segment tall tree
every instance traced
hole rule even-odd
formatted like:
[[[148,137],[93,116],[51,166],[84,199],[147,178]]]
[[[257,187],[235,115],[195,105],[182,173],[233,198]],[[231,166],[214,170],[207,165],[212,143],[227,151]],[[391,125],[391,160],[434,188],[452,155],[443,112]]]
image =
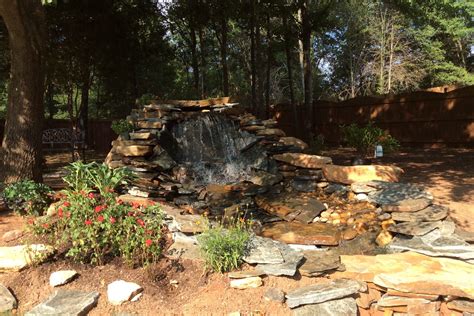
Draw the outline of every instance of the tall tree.
[[[11,182],[23,178],[28,178],[41,181],[42,177],[41,168],[42,158],[41,145],[43,107],[44,77],[44,59],[45,39],[44,8],[39,0],[0,0],[0,13],[8,30],[11,55],[11,77],[8,92],[7,115],[6,114],[5,132],[0,153],[0,181]]]

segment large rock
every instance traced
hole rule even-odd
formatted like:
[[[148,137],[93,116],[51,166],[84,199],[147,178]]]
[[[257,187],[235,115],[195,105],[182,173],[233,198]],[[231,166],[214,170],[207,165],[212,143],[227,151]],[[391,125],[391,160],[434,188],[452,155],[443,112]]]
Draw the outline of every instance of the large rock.
[[[474,288],[472,280],[474,266],[459,260],[444,258],[435,258],[412,252],[407,252],[403,253],[389,254],[373,256],[358,255],[354,256],[341,256],[341,260],[347,271],[331,274],[336,278],[351,278],[374,283],[379,286],[403,292],[440,295],[447,296],[449,295],[474,299]]]
[[[382,210],[386,212],[416,212],[424,209],[431,205],[432,203],[431,199],[423,198],[419,198],[415,199],[409,199],[400,201],[392,204],[388,204],[382,205]]]
[[[162,210],[166,215],[165,221],[168,225],[170,231],[179,231],[185,233],[199,233],[205,231],[207,228],[206,223],[200,215],[182,214],[183,210],[180,209],[167,204],[162,204],[161,207]]]
[[[293,314],[295,316],[356,316],[358,310],[356,302],[354,298],[350,297],[328,301],[322,303],[316,304],[305,305],[294,309]]]
[[[439,221],[447,217],[449,210],[448,208],[438,205],[433,205],[421,210],[414,212],[391,212],[391,218],[396,221],[411,222],[419,222],[426,221],[424,222],[433,221]]]
[[[451,309],[474,314],[474,301],[470,300],[459,299],[455,299],[447,303],[447,308]]]
[[[297,289],[287,293],[286,298],[287,298],[286,303],[292,309],[301,305],[316,304],[345,297],[352,295],[361,291],[367,290],[367,285],[354,280],[344,279],[338,279],[325,283],[320,283]]]
[[[279,195],[257,196],[255,200],[258,206],[269,213],[277,216],[288,221],[296,221],[305,223],[309,223],[324,210],[326,209],[326,205],[315,199],[304,195],[286,194],[277,194]]]
[[[273,159],[280,161],[299,167],[313,169],[321,169],[322,167],[332,163],[332,159],[329,157],[320,156],[297,153],[286,153],[282,154],[273,155]]]
[[[302,151],[307,149],[308,148],[308,144],[307,144],[303,141],[297,138],[293,137],[281,137],[278,142],[279,143],[285,146],[290,146],[298,149]]]
[[[16,299],[9,290],[9,289],[4,286],[0,283],[0,314],[5,314],[9,315],[9,312],[17,307],[17,301]]]
[[[274,174],[260,170],[256,172],[255,172],[249,180],[251,182],[257,185],[264,186],[271,186],[276,184],[281,181],[282,181],[283,178],[281,174]]]
[[[346,184],[351,184],[357,182],[371,181],[375,180],[393,182],[398,182],[403,170],[400,168],[393,166],[370,165],[352,166],[327,165],[322,168],[325,177],[328,181]]]
[[[135,283],[131,282],[127,282],[123,280],[118,280],[111,283],[107,286],[107,297],[109,302],[114,305],[120,305],[127,301],[132,300],[143,291],[143,288],[139,285]]]
[[[147,156],[153,153],[153,146],[141,145],[131,145],[129,146],[115,146],[114,148],[116,152],[124,156],[130,157]]]
[[[334,226],[320,223],[315,223],[307,224],[295,222],[277,222],[266,224],[263,228],[261,235],[265,237],[271,238],[285,243],[292,244],[319,245],[338,245],[340,238],[341,238],[340,233]]]
[[[400,202],[404,200],[425,198],[432,200],[434,197],[421,186],[415,184],[407,183],[395,183],[378,181],[374,181],[372,184],[377,188],[377,191],[370,192],[368,195],[369,201],[381,205],[391,205]]]
[[[33,244],[31,245],[24,245],[9,247],[0,247],[0,271],[19,271],[33,264],[37,264],[42,262],[48,258],[54,251],[53,247],[41,244]]]
[[[35,316],[58,315],[82,316],[87,314],[97,303],[100,294],[96,292],[84,292],[64,290],[59,290],[44,302],[38,305],[24,315],[29,316]]]
[[[297,268],[299,264],[303,258],[303,253],[295,250],[285,244],[277,242],[276,245],[278,247],[283,258],[284,262],[280,263],[272,264],[258,264],[256,268],[264,272],[265,274],[279,276],[283,275],[287,276],[291,276],[295,275]]]
[[[311,277],[320,275],[327,271],[334,270],[340,268],[341,266],[340,256],[332,251],[305,251],[304,254],[305,259],[302,265],[298,268],[301,275]]]
[[[52,273],[50,276],[49,280],[50,286],[56,287],[57,286],[63,285],[67,283],[73,279],[78,273],[74,270],[60,270],[62,271],[57,271]]]
[[[247,255],[243,257],[244,261],[251,264],[259,263],[268,264],[276,264],[283,263],[284,259],[278,246],[276,242],[271,239],[257,236],[252,236],[248,243],[248,251]]]

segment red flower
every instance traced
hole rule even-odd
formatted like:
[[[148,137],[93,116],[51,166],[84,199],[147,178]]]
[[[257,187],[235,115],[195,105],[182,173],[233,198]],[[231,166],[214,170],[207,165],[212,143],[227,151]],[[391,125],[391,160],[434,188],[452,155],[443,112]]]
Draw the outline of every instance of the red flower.
[[[95,195],[94,197],[94,192],[93,194],[92,192],[88,194],[89,199],[94,199]]]
[[[61,217],[59,218],[63,217],[63,209],[61,208],[59,208],[57,213],[58,217]]]
[[[86,219],[84,223],[86,224],[84,225],[91,225],[92,223],[92,221],[88,219],[87,220]]]
[[[142,219],[138,218],[137,221],[138,224],[143,227],[145,226],[145,223]]]
[[[147,239],[145,242],[147,247],[150,247],[152,244],[152,240],[151,239]]]
[[[123,200],[117,198],[116,201],[118,205],[122,205],[123,204]]]
[[[46,229],[49,228],[49,224],[48,223],[44,223],[43,225],[42,223],[42,227]]]
[[[66,200],[63,204],[64,207],[69,207],[71,204],[67,201]]]
[[[104,205],[100,205],[95,207],[95,212],[98,213],[102,211],[102,210],[106,208],[106,206]]]
[[[36,221],[32,218],[29,218],[28,220],[28,224],[34,224],[35,222]]]
[[[141,206],[140,203],[136,202],[132,202],[132,208],[137,209]]]
[[[103,222],[104,220],[104,216],[100,215],[97,217],[98,222]]]
[[[67,218],[70,218],[71,214],[70,212],[67,212],[66,215]]]
[[[113,224],[117,221],[116,220],[114,217],[110,217],[110,223]]]

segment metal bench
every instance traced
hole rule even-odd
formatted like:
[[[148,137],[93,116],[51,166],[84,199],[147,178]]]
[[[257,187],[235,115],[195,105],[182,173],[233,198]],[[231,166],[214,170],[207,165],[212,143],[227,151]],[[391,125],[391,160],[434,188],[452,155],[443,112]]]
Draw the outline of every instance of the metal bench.
[[[81,136],[81,133],[72,129],[68,128],[58,128],[56,129],[47,129],[43,131],[42,137],[42,141],[43,145],[49,145],[49,149],[55,149],[54,146],[57,145],[66,145],[72,152],[73,161],[74,159],[75,161],[74,150],[79,148],[84,154],[85,147],[85,143]]]

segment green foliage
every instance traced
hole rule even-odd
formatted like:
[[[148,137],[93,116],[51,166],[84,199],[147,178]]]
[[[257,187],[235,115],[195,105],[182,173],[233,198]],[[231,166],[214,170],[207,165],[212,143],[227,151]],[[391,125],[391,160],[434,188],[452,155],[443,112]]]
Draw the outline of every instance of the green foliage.
[[[44,211],[51,201],[50,195],[52,191],[49,187],[43,184],[35,182],[31,180],[24,180],[6,186],[2,194],[9,208],[20,214],[31,215],[42,215]]]
[[[312,134],[310,140],[309,147],[308,151],[312,154],[320,154],[321,152],[325,147],[325,139],[324,135],[321,134],[315,135]]]
[[[210,228],[198,237],[200,248],[208,268],[221,273],[236,269],[243,263],[242,259],[245,253],[248,241],[250,236],[249,229],[249,225],[242,219],[240,219],[226,227],[221,224]]]
[[[389,152],[397,150],[400,146],[397,140],[383,130],[373,125],[370,121],[366,126],[361,127],[354,123],[347,126],[340,126],[344,137],[344,141],[351,147],[355,148],[359,154],[368,155],[374,150],[376,145],[382,145],[385,152]]]
[[[73,191],[78,192],[84,191],[85,192],[90,192],[96,189],[102,194],[112,191],[120,185],[125,183],[128,180],[132,178],[132,174],[128,168],[122,168],[110,169],[107,165],[96,163],[98,162],[85,163],[81,161],[76,161],[67,166],[66,169],[68,173],[63,179]]]
[[[141,96],[137,101],[138,105],[141,106],[148,105],[154,100],[156,100],[156,96],[150,93],[148,93],[141,95]]]
[[[132,124],[125,119],[122,119],[118,120],[114,120],[111,125],[112,130],[118,135],[125,133],[133,132],[134,128],[133,124]]]
[[[107,193],[103,195],[99,194],[71,191],[65,191],[63,196],[57,205],[56,214],[53,218],[42,220],[32,223],[34,232],[49,235],[59,249],[68,249],[65,254],[76,262],[96,264],[103,264],[108,257],[118,256],[124,259],[129,265],[145,265],[157,260],[161,252],[160,242],[163,216],[159,206],[152,204],[146,206],[125,203],[117,198],[115,194]]]

